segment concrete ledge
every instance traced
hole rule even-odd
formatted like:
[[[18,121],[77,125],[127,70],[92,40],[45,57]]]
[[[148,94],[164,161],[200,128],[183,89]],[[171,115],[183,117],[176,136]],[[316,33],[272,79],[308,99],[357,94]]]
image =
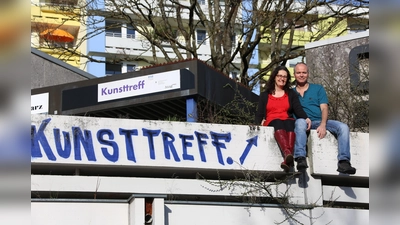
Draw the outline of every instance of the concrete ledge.
[[[308,142],[308,155],[310,163],[310,173],[314,175],[339,175],[339,172],[336,171],[337,167],[337,162],[338,146],[336,138],[332,134],[328,133],[326,137],[322,139],[319,139],[315,130],[311,130]],[[369,133],[358,133],[350,132],[350,144],[351,160],[352,166],[356,168],[357,170],[356,174],[351,176],[369,177]]]
[[[280,165],[283,159],[273,134],[273,127],[266,127],[239,125],[211,124],[159,121],[81,117],[73,116],[32,115],[32,128],[31,165],[33,169],[39,166],[48,168],[52,172],[67,166],[71,168],[90,168],[98,172],[105,169],[119,171],[134,171],[143,170],[150,174],[154,171],[183,171],[192,174],[219,171],[226,174],[233,174],[245,170],[265,172],[282,172]],[[329,133],[324,139],[319,139],[315,130],[311,130],[308,142],[308,159],[310,167],[307,171],[310,175],[331,176],[337,176],[337,157],[338,147],[336,138]],[[350,139],[352,164],[357,168],[357,173],[351,177],[369,178],[369,133],[351,133]]]
[[[369,203],[369,188],[358,188],[352,187],[332,186],[323,186],[323,201],[342,202],[363,203]]]

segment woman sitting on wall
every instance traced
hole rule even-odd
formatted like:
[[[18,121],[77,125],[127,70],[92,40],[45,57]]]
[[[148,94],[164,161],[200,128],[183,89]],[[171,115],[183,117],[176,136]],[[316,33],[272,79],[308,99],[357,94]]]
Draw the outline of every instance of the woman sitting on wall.
[[[312,121],[308,118],[301,105],[298,97],[295,91],[291,90],[289,82],[291,79],[291,75],[287,68],[283,66],[279,66],[273,71],[266,84],[265,91],[260,94],[258,108],[255,119],[255,123],[265,126],[270,126],[274,127],[274,136],[284,157],[284,161],[281,163],[281,167],[285,172],[289,172],[290,167],[294,167],[293,154],[295,138],[294,128],[295,120],[293,114],[298,118],[305,118],[309,127]]]

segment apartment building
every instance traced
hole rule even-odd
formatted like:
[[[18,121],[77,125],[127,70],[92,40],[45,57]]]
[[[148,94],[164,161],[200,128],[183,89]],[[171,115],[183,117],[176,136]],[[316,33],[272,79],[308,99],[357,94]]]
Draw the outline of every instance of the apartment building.
[[[304,6],[300,3],[295,3],[292,7],[290,12],[285,15],[284,24],[276,24],[275,36],[273,37],[270,29],[261,41],[259,45],[260,52],[258,51],[260,67],[263,68],[271,62],[271,58],[277,48],[275,44],[282,40],[281,52],[280,55],[289,54],[294,55],[304,50],[304,46],[308,43],[320,40],[324,40],[359,32],[369,30],[369,16],[339,18],[339,16],[328,16],[333,14],[332,10],[338,10],[339,5],[333,5],[330,7],[315,7],[315,9],[303,15]],[[297,62],[305,61],[302,55],[282,63],[288,67],[292,73]],[[354,14],[368,12],[369,8],[358,8],[351,11],[350,12]],[[289,31],[284,33],[278,29],[288,28],[293,22],[294,30],[293,34]],[[284,34],[281,40],[276,36]],[[345,8],[344,7],[343,11],[350,10]]]
[[[78,68],[83,69],[85,64],[84,58],[80,57],[80,53],[86,53],[86,44],[79,39],[84,35],[85,30],[77,17],[74,20],[74,15],[79,15],[78,2],[80,0],[31,0],[31,47],[35,48]]]
[[[155,30],[149,25],[136,26],[137,23],[142,23],[137,13],[139,9],[132,5],[125,5],[124,11],[119,11],[112,2],[123,6],[124,1],[115,0],[111,1],[100,0],[88,1],[93,3],[86,6],[86,12],[92,12],[88,16],[80,15],[81,22],[69,19],[74,12],[71,8],[79,6],[80,0],[32,0],[32,31],[31,35],[32,47],[36,48],[98,77],[119,74],[139,70],[154,63],[162,63],[179,59],[177,53],[185,56],[181,58],[193,58],[192,54],[180,47],[174,48],[169,40],[160,40],[159,47],[149,42],[149,38],[144,36],[144,30]],[[215,34],[209,34],[199,18],[195,15],[191,17],[189,9],[183,8],[190,6],[190,0],[179,0],[183,7],[177,14],[177,5],[169,1],[134,1],[143,5],[142,9],[151,15],[159,18],[157,25],[162,30],[167,30],[174,37],[177,45],[186,45],[188,41],[182,34],[182,24],[178,24],[177,17],[189,29],[190,22],[194,30],[194,40],[190,38],[190,42],[194,41],[196,45],[196,58],[205,61],[210,61],[211,57],[210,40],[216,38]],[[286,47],[290,46],[294,54],[304,50],[305,44],[316,40],[316,34],[331,24],[335,22],[335,18],[313,23],[319,18],[325,16],[329,13],[327,9],[319,8],[301,17],[299,11],[305,7],[298,3],[294,3],[290,13],[286,13],[284,26],[295,20],[295,30],[292,39],[288,31],[282,40],[281,54],[289,53]],[[347,17],[321,39],[326,39],[344,35],[355,32],[367,30],[369,21],[368,17],[362,18]],[[256,60],[252,61],[250,67],[255,69],[258,65],[262,68],[271,63],[271,54],[276,54],[271,40],[272,32],[266,32],[258,47]],[[235,32],[231,35],[232,49],[235,48],[243,33],[244,25],[242,16],[245,14],[241,5],[238,9],[235,20]],[[230,74],[232,79],[240,72],[241,64],[241,59],[238,53],[234,58]],[[206,18],[210,18],[208,2],[204,0],[197,0]],[[68,37],[62,40],[49,38],[54,36],[52,32],[56,27]],[[292,68],[303,57],[299,57],[285,61],[286,66]],[[219,7],[224,9],[224,1],[219,1]],[[65,48],[77,51],[73,53],[67,53]],[[86,55],[91,58],[90,60],[79,55]],[[165,26],[166,20],[170,26]]]
[[[97,76],[113,75],[140,70],[140,68],[150,65],[149,62],[166,63],[166,54],[170,60],[180,60],[176,51],[185,56],[182,58],[194,58],[187,51],[180,47],[173,49],[169,40],[160,40],[160,46],[156,46],[148,41],[149,38],[144,36],[145,30],[155,30],[149,24],[148,26],[141,24],[135,27],[131,24],[140,23],[137,15],[138,11],[134,5],[130,5],[124,12],[123,18],[113,12],[118,11],[114,4],[106,2],[104,5],[96,5],[96,10],[103,12],[104,16],[97,16],[92,18],[93,21],[98,21],[97,28],[89,29],[89,33],[98,33],[96,36],[88,40],[88,55],[99,61],[95,62],[89,62],[87,68],[88,72]],[[184,8],[177,13],[176,5],[170,1],[166,1],[159,6],[157,1],[143,1],[143,7],[148,13],[159,18],[160,24],[157,24],[157,29],[163,30],[170,29],[170,33],[176,41],[176,45],[180,45],[185,46],[189,42],[183,38],[182,31],[182,26],[189,30],[189,23],[193,23],[195,37],[197,58],[203,61],[209,61],[211,57],[210,40],[210,36],[204,27],[199,23],[200,19],[197,16],[191,17],[194,21],[189,22],[190,18],[190,10]],[[209,17],[207,1],[200,0],[198,2],[207,18]],[[237,33],[233,34],[231,38],[233,49],[241,31],[239,26],[237,26]],[[233,62],[237,67],[240,67],[240,57],[236,56]],[[190,0],[180,0],[180,4],[190,7]],[[106,31],[104,32],[96,32],[102,28]],[[240,15],[236,20],[240,25]],[[236,74],[239,70],[233,71],[232,75]],[[164,20],[168,20],[168,26],[166,25]],[[241,15],[241,11],[236,14]],[[220,6],[224,7],[221,2]],[[175,19],[179,16],[180,19]]]

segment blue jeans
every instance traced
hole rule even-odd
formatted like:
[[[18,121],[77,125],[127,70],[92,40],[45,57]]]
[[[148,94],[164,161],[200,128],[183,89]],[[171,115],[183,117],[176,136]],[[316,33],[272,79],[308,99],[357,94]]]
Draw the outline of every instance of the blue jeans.
[[[337,160],[350,160],[350,132],[349,127],[345,124],[341,122],[334,120],[328,120],[326,126],[327,131],[335,135],[338,141],[338,153]],[[294,151],[294,158],[302,157],[306,157],[307,132],[306,134],[307,124],[305,119],[297,119],[295,123],[295,133],[296,135]],[[321,121],[312,121],[311,129],[315,129],[319,126]]]

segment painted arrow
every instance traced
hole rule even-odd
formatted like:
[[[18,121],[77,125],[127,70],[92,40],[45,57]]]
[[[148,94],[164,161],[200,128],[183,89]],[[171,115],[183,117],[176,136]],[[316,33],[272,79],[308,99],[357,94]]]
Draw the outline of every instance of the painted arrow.
[[[253,145],[256,146],[257,146],[258,136],[254,136],[256,137],[251,138],[245,141],[249,142],[248,143],[242,154],[239,159],[241,164],[242,166],[244,162],[244,161],[246,158],[249,152]]]

